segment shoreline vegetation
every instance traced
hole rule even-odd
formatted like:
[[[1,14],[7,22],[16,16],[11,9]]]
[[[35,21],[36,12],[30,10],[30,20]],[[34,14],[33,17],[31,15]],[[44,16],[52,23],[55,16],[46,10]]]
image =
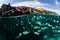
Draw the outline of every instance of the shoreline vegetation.
[[[0,11],[0,16],[16,16],[28,14],[33,14],[38,13],[51,15],[59,15],[57,13],[52,11],[48,11],[43,8],[37,8],[37,9],[30,7],[24,6],[14,7],[10,5],[10,2],[8,5],[4,4],[1,6]]]

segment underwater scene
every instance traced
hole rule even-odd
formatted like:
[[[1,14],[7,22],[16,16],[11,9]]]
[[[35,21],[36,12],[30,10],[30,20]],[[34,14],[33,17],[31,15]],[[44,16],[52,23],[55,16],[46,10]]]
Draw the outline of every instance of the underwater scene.
[[[0,40],[60,40],[60,0],[0,0]]]
[[[5,35],[2,37],[6,36],[4,37],[8,39],[6,40],[60,40],[60,16],[49,15],[35,14],[30,14],[32,15],[27,15],[23,16],[19,17],[21,16],[8,17],[4,17],[0,18],[0,22],[3,24],[0,24],[1,27],[0,28],[1,32]]]

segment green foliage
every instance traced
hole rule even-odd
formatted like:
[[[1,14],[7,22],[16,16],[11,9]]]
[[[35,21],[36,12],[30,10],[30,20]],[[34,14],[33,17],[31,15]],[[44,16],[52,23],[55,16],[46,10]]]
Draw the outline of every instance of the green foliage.
[[[56,15],[58,14],[55,12],[49,11],[44,12],[47,14]]]

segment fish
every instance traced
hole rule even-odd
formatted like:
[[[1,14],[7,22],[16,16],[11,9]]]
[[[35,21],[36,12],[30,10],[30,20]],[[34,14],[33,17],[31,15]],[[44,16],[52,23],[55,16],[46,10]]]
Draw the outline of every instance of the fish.
[[[1,26],[0,29],[2,32],[3,34],[4,32],[4,34],[8,40],[60,40],[60,16],[53,15],[49,15],[37,14],[32,14],[28,15],[22,16],[18,17],[20,16],[15,17],[17,16],[8,17],[4,17],[0,18],[0,23],[2,23],[0,26]],[[3,30],[4,30],[4,31],[3,32]]]

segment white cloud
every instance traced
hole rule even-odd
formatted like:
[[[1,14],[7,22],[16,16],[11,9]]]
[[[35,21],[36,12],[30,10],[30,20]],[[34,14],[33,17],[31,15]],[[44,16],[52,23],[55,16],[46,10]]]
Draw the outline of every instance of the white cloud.
[[[15,0],[0,0],[0,6],[1,8],[2,4],[6,4],[11,3]]]
[[[49,8],[49,5],[51,7],[53,6],[52,5],[44,3],[42,3],[38,1],[23,1],[25,2],[15,3],[11,5],[14,6],[29,6],[35,8],[41,7],[47,10],[56,12],[57,13],[60,15],[59,12],[60,14],[60,10],[58,9],[53,9],[56,7],[54,6],[53,5],[54,8]],[[48,7],[45,7],[46,6]]]
[[[57,1],[59,0],[55,0],[55,4],[58,6],[60,6],[60,2]]]
[[[43,7],[41,7],[47,10],[55,12],[60,15],[60,10],[58,9],[51,8]]]
[[[38,1],[26,1],[22,2],[18,3],[18,2],[11,5],[14,6],[28,6],[36,8],[37,7],[45,6],[49,6],[49,4],[45,4]]]
[[[56,9],[53,9],[56,7],[54,6],[53,5],[54,8],[50,8],[48,7],[52,7],[52,6],[52,5],[44,3],[42,3],[36,0],[34,1],[27,1],[20,2],[18,3],[19,2],[15,3],[12,2],[15,0],[0,0],[0,8],[2,4],[13,3],[13,4],[10,5],[15,6],[29,6],[35,8],[41,7],[45,9],[50,11],[54,11],[58,13],[60,16],[59,12],[60,14],[60,10],[57,6]],[[55,3],[58,7],[60,4],[57,0],[55,0],[55,1]]]
[[[0,6],[8,1],[9,0],[0,0]]]

